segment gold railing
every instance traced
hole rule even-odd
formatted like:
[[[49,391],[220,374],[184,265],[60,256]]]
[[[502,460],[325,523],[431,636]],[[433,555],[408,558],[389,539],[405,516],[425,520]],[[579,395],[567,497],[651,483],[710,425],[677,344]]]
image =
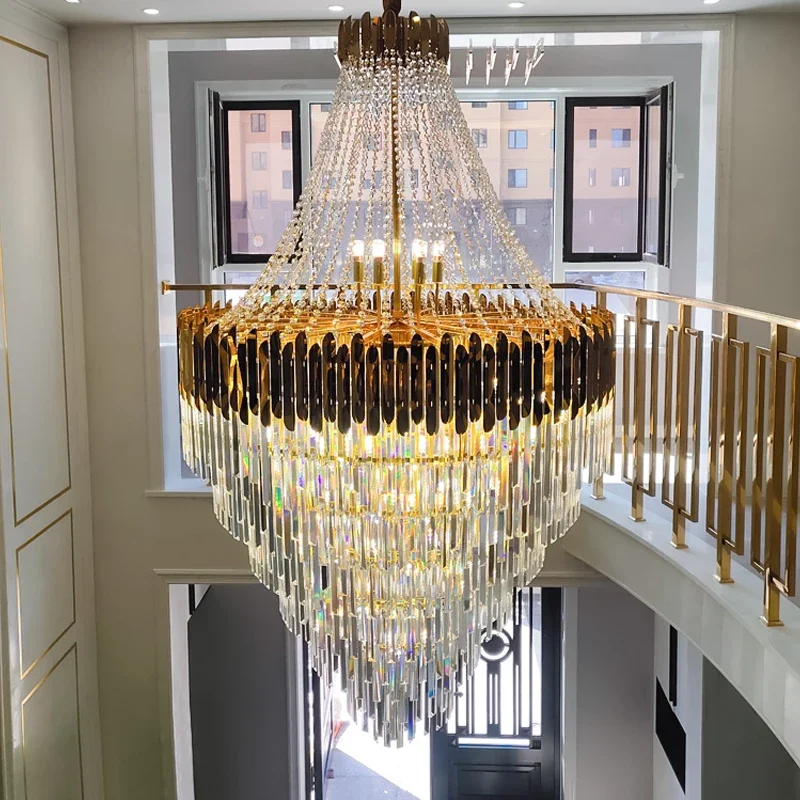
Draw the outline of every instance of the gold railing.
[[[763,620],[768,626],[780,626],[780,596],[795,597],[800,483],[800,357],[790,354],[790,335],[800,334],[800,320],[710,301],[655,292],[589,284],[553,284],[557,290],[588,292],[598,307],[614,309],[608,302],[627,304],[618,327],[616,413],[617,428],[612,477],[631,487],[631,519],[643,522],[649,503],[660,503],[671,512],[673,547],[687,548],[687,524],[697,524],[716,540],[715,578],[722,584],[731,584],[731,557],[743,558],[764,577]],[[202,291],[209,303],[215,291],[248,289],[249,285],[175,285],[164,282],[162,291]],[[604,498],[604,478],[593,483],[594,497]],[[578,304],[582,297],[569,295]]]
[[[800,491],[800,358],[790,353],[789,335],[800,330],[800,321],[731,305],[655,292],[585,284],[555,284],[553,288],[591,293],[604,308],[612,298],[629,306],[618,329],[617,424],[616,452],[617,476],[631,487],[631,518],[643,521],[647,501],[663,503],[672,515],[672,546],[687,548],[686,523],[700,523],[716,541],[716,579],[723,584],[731,583],[731,556],[744,557],[749,532],[748,563],[764,577],[763,620],[769,626],[780,625],[780,598],[796,596],[798,506]],[[594,497],[603,497],[603,479],[594,484]],[[698,311],[708,312],[701,328]]]

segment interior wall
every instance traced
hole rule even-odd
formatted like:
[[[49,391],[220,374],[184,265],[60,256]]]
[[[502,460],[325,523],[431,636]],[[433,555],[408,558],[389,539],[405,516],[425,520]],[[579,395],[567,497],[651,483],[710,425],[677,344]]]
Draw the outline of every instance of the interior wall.
[[[800,14],[749,14],[736,17],[735,34],[729,176],[730,201],[724,250],[720,254],[724,271],[720,273],[721,297],[732,303],[794,317],[800,316],[800,280],[797,269],[800,246],[800,228],[797,224],[800,157],[797,133],[800,128],[800,105],[797,101],[796,77],[800,72]]]
[[[653,800],[699,800],[703,799],[701,781],[702,770],[701,743],[703,724],[703,658],[701,653],[684,635],[677,633],[676,686],[676,701],[673,705],[673,710],[685,734],[685,789],[682,788],[662,744],[654,730],[653,735]],[[665,693],[669,696],[670,674],[670,625],[657,615],[654,627],[654,654],[655,676]]]
[[[764,722],[730,682],[708,660],[702,659],[703,693],[702,713],[703,717],[702,748],[703,771],[702,780],[702,800],[750,800],[757,797],[792,798],[800,797],[800,768]]]
[[[572,693],[565,716],[565,737],[574,737],[565,754],[564,800],[615,800],[651,797],[653,789],[652,732],[653,728],[653,612],[624,590],[609,583],[599,586],[588,586],[568,591],[565,606],[574,610],[572,618],[566,617],[565,625],[574,628],[575,637],[565,648],[565,691]]]

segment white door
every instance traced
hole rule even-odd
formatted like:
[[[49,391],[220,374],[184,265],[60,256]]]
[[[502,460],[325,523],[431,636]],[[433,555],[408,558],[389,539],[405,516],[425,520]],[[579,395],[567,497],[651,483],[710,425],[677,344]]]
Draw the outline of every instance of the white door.
[[[28,800],[85,800],[102,797],[97,692],[87,428],[73,152],[66,31],[43,20],[40,28],[0,1],[0,301],[3,305],[0,332],[0,538],[4,592],[0,592],[0,667],[2,671],[2,781],[5,798]]]

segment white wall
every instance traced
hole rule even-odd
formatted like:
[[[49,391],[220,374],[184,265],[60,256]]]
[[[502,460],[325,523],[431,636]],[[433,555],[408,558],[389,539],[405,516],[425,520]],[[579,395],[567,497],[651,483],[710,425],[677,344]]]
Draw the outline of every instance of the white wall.
[[[730,146],[730,216],[725,249],[719,255],[727,261],[727,272],[720,275],[722,297],[730,302],[794,317],[800,316],[800,279],[797,268],[800,249],[800,227],[797,223],[800,179],[800,148],[797,143],[800,126],[800,104],[797,93],[797,76],[800,72],[800,15],[739,15],[736,20],[733,77],[733,122]]]
[[[165,676],[157,642],[167,614],[166,589],[154,569],[247,570],[245,552],[222,532],[213,518],[209,501],[177,497],[163,499],[148,497],[148,433],[144,405],[145,353],[151,354],[158,331],[144,328],[144,291],[152,301],[158,287],[143,282],[143,265],[151,262],[151,254],[143,251],[139,211],[133,32],[131,27],[73,29],[70,34],[72,60],[82,258],[93,493],[98,649],[106,795],[115,800],[167,797],[171,775],[159,737],[170,732],[162,714]],[[800,68],[799,19],[754,15],[738,20],[734,94],[749,119],[735,118],[734,157],[730,171],[734,213],[726,249],[730,253],[732,298],[755,305],[770,304],[777,310],[798,307],[789,295],[789,264],[795,264],[799,236],[794,191],[782,187],[796,171],[800,154],[796,141],[798,107],[793,80]],[[765,177],[756,173],[762,163],[785,165],[785,172],[776,175],[784,205],[777,203]],[[771,86],[781,87],[786,103],[778,114]],[[759,280],[749,293],[746,281],[755,263]],[[779,246],[774,246],[770,234],[779,227]],[[647,788],[632,800],[648,797],[653,777]],[[748,153],[748,141],[759,146]],[[653,738],[648,728],[647,748]],[[590,793],[586,800],[601,800]]]
[[[101,797],[102,785],[97,695],[91,513],[87,436],[86,395],[68,48],[66,30],[25,7],[0,0],[0,364],[0,684],[2,781],[0,796],[30,800],[88,800]]]
[[[565,713],[564,800],[642,800],[651,796],[653,784],[652,737],[653,725],[653,612],[621,588],[609,583],[599,586],[565,590]]]
[[[677,681],[677,701],[674,710],[686,734],[686,788],[684,792],[664,752],[663,747],[653,731],[653,800],[702,800],[701,778],[702,722],[703,709],[702,696],[703,655],[684,635],[678,633]],[[654,652],[655,674],[665,692],[669,693],[669,624],[656,615],[654,633]]]

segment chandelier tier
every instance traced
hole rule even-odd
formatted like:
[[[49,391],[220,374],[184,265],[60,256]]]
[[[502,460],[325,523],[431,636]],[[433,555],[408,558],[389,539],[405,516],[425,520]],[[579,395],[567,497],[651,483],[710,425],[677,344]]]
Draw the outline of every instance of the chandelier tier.
[[[178,320],[183,454],[189,466],[212,484],[215,511],[224,528],[247,546],[253,571],[278,597],[288,628],[307,639],[314,667],[326,682],[337,665],[351,706],[386,744],[413,736],[419,723],[441,725],[454,706],[457,674],[470,674],[479,656],[481,638],[504,626],[515,586],[527,585],[542,567],[546,546],[564,534],[578,516],[581,479],[603,474],[611,451],[614,385],[614,317],[604,309],[567,307],[559,301],[515,237],[475,147],[448,74],[449,43],[447,23],[388,10],[380,17],[341,22],[337,53],[342,72],[307,183],[290,224],[261,276],[237,306],[185,308]]]

